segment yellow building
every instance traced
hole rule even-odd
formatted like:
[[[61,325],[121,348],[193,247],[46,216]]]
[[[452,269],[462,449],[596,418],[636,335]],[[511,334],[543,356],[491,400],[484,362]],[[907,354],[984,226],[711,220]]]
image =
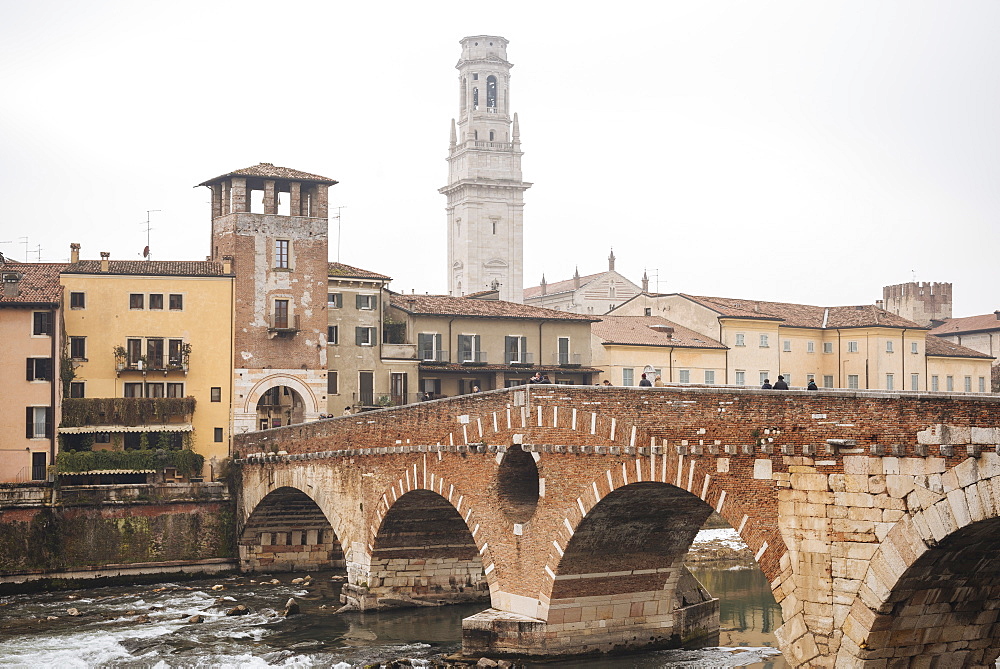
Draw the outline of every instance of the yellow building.
[[[64,290],[66,351],[74,376],[69,381],[59,434],[63,443],[72,449],[189,448],[203,455],[210,466],[228,456],[231,431],[233,287],[231,268],[214,261],[113,261],[103,252],[101,261],[78,259],[79,245],[73,245],[72,261],[60,275]],[[204,475],[214,474],[207,465]]]
[[[58,273],[64,264],[34,263],[20,263],[2,260],[0,255],[0,277],[2,284],[0,296],[0,378],[4,382],[3,400],[0,404],[0,482],[44,481],[47,477],[46,470],[56,456],[54,425],[60,403],[59,360],[62,346],[59,327],[61,292]]]
[[[953,376],[952,392],[978,392],[980,375],[989,380],[989,358],[963,347],[946,351],[934,341],[929,346],[927,329],[874,305],[828,307],[732,298],[694,296],[679,294],[640,295],[614,310],[613,315],[660,316],[720,342],[728,349],[725,372],[716,382],[735,385],[760,385],[767,379],[774,383],[780,374],[791,387],[804,387],[813,379],[819,387],[835,388],[924,391],[933,390],[933,376],[939,376],[939,390],[946,391],[945,376]]]
[[[725,377],[727,350],[723,344],[709,337],[657,316],[603,316],[592,327],[592,365],[602,370],[602,376],[614,385],[638,386],[644,371],[652,384],[659,377],[663,383],[722,384]]]

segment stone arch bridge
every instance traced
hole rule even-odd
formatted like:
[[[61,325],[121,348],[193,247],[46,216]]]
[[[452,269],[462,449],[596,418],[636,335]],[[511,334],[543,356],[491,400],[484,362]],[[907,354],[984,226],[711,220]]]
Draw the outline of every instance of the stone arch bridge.
[[[710,511],[718,511],[749,544],[781,607],[784,622],[777,633],[784,656],[795,666],[880,667],[991,665],[1000,652],[1000,397],[846,391],[782,392],[726,387],[609,388],[537,385],[483,393],[242,435],[236,439],[241,559],[246,570],[285,570],[345,564],[350,575],[343,596],[361,608],[488,598],[490,608],[463,621],[463,646],[468,653],[551,655],[669,646],[711,632],[718,624],[717,602],[686,572],[681,559]]]

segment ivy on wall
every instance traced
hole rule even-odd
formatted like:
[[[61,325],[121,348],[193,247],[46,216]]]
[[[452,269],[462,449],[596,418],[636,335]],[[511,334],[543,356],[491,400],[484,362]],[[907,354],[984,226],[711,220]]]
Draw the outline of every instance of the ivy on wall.
[[[58,473],[81,473],[104,470],[151,470],[160,471],[166,468],[176,468],[179,473],[185,476],[200,476],[204,462],[204,456],[187,449],[176,450],[154,449],[139,449],[123,451],[71,451],[61,452],[57,455],[56,464]]]
[[[185,418],[194,412],[196,400],[193,396],[183,398],[65,398],[63,402],[61,427],[77,427],[91,425],[118,425],[135,426],[153,423],[167,423],[173,418]]]

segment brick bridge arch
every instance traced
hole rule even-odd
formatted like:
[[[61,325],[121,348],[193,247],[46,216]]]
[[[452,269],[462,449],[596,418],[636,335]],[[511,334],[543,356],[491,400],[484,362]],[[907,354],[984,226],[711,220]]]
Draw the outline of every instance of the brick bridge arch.
[[[493,610],[465,620],[464,645],[469,652],[560,653],[553,603],[560,574],[571,577],[563,560],[575,533],[587,534],[585,519],[620,494],[623,509],[636,494],[691,496],[720,512],[752,548],[782,610],[784,623],[776,635],[791,665],[833,666],[838,656],[853,653],[840,626],[851,613],[851,641],[863,652],[870,618],[855,603],[862,584],[871,581],[867,566],[888,536],[909,522],[920,523],[916,499],[898,492],[907,482],[922,485],[971,458],[984,464],[1000,443],[1000,397],[854,391],[775,392],[727,387],[614,388],[531,386],[483,393],[236,436],[234,450],[249,455],[239,462],[246,488],[300,477],[332,491],[327,496],[340,514],[352,585],[366,583],[379,530],[392,505],[414,489],[426,489],[424,471],[433,473],[435,493],[444,498],[442,477],[461,492],[463,514],[473,510],[460,532],[470,532],[483,555]],[[536,462],[539,480],[537,508],[529,519],[513,521],[503,513],[497,488],[498,468],[507,450],[527,450]],[[870,569],[901,568],[888,547]],[[608,638],[602,642],[628,649],[650,639]]]

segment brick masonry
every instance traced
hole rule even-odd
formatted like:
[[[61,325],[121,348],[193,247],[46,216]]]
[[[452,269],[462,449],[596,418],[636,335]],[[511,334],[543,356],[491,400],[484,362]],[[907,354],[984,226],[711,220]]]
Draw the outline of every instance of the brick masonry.
[[[648,637],[627,638],[628,631],[642,627],[677,632],[683,577],[678,561],[707,513],[714,508],[729,521],[754,552],[783,611],[784,625],[777,632],[786,658],[795,666],[923,666],[929,656],[936,662],[988,663],[999,653],[993,611],[1000,607],[992,588],[975,587],[1000,569],[1000,553],[988,537],[1000,510],[1000,397],[885,392],[762,392],[753,388],[629,388],[535,386],[460,397],[239,436],[234,447],[242,455],[241,521],[269,494],[285,486],[305,492],[325,514],[345,553],[351,585],[374,602],[393,593],[363,591],[395,568],[377,555],[399,510],[415,492],[434,493],[454,510],[455,544],[474,543],[491,597],[492,622],[479,617],[466,622],[467,646],[481,647],[493,638],[495,651],[565,653],[587,635],[598,650],[639,647]],[[499,483],[508,450],[521,449],[532,455],[538,474],[538,503],[526,522],[511,522],[511,498]],[[407,560],[419,560],[421,542],[433,524],[415,520]],[[627,613],[610,595],[630,602]]]

